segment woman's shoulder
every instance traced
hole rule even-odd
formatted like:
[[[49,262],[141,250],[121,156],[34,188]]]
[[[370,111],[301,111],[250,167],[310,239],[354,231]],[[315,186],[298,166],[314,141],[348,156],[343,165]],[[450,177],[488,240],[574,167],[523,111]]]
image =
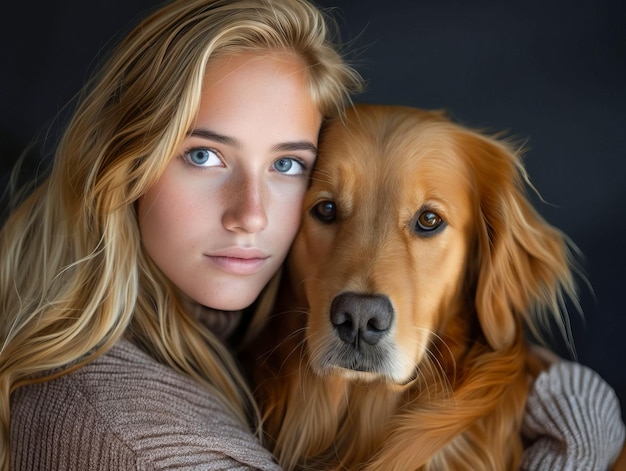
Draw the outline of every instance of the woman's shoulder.
[[[114,469],[164,469],[172,466],[208,469],[278,469],[267,452],[250,432],[235,419],[214,395],[190,378],[158,362],[128,341],[122,340],[104,355],[76,371],[52,381],[31,385],[18,389],[11,399],[11,453],[17,469],[31,469],[33,459],[39,459],[38,464],[63,464],[62,469],[108,469],[116,462]]]

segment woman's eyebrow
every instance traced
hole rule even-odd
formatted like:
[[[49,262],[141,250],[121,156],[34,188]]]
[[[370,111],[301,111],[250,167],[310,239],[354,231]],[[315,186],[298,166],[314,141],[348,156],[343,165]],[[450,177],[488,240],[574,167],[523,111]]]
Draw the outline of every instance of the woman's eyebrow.
[[[210,130],[203,128],[197,128],[188,132],[188,136],[193,136],[200,137],[206,139],[211,140],[237,148],[241,148],[241,145],[237,139],[228,136],[222,135]]]
[[[225,144],[235,148],[241,148],[241,143],[235,138],[217,133],[208,129],[202,128],[195,128],[188,133],[188,136],[195,136]],[[298,151],[302,150],[311,152],[315,155],[317,155],[317,148],[311,141],[289,141],[274,145],[271,151],[278,152]]]
[[[288,142],[280,143],[272,147],[273,151],[283,152],[288,151],[297,151],[301,150],[310,151],[315,155],[317,155],[317,148],[312,142],[306,141],[295,141],[293,142]]]

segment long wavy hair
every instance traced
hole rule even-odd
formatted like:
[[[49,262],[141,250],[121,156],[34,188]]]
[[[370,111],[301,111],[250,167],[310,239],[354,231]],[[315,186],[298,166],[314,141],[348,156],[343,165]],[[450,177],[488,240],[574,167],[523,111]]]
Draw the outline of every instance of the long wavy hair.
[[[324,117],[340,114],[353,93],[361,87],[360,75],[343,59],[334,42],[332,19],[306,0],[179,0],[165,6],[145,19],[123,40],[88,85],[58,145],[49,176],[11,213],[0,233],[0,463],[9,463],[10,394],[22,385],[48,380],[73,371],[106,351],[122,336],[129,333],[158,360],[192,377],[217,394],[243,423],[250,424],[253,407],[249,391],[226,347],[184,309],[173,285],[155,266],[141,246],[135,204],[148,187],[155,183],[192,125],[198,110],[206,66],[214,57],[247,52],[289,51],[296,54],[305,62],[308,88]]]

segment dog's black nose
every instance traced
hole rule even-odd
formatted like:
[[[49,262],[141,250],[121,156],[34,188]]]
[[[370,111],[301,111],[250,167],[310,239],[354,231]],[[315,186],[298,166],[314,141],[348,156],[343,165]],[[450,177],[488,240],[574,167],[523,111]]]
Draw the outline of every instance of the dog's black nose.
[[[332,302],[330,314],[330,319],[340,338],[347,343],[357,345],[361,340],[371,345],[375,344],[389,331],[393,318],[393,309],[390,301],[386,296],[378,295],[366,295],[348,292],[337,296]]]

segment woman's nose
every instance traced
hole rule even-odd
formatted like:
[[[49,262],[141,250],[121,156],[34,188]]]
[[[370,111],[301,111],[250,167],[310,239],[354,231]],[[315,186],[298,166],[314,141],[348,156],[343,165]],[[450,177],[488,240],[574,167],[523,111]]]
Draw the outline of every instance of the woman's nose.
[[[249,175],[243,175],[229,183],[224,196],[225,204],[225,208],[222,219],[223,226],[229,231],[253,233],[261,231],[267,227],[268,220],[265,208],[264,193],[264,183],[260,178]]]

